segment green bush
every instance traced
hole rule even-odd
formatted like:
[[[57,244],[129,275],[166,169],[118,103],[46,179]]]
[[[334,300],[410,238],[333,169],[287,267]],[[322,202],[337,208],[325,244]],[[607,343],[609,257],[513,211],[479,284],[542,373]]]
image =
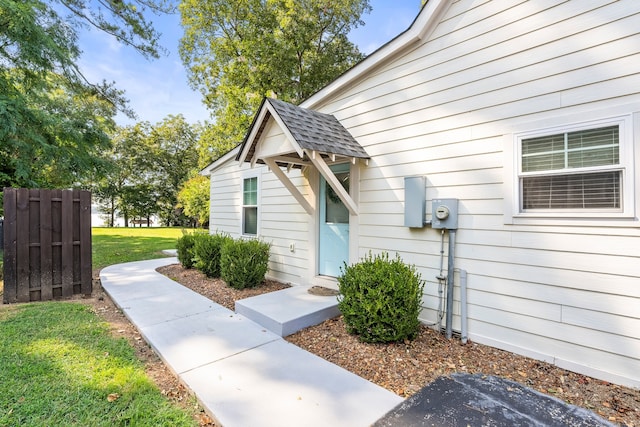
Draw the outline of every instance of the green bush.
[[[233,240],[229,236],[222,234],[208,235],[210,234],[202,234],[196,238],[194,247],[195,259],[195,267],[204,273],[208,277],[220,277],[221,275],[220,263],[221,259],[221,249],[226,242]]]
[[[268,264],[270,244],[257,240],[247,240],[237,239],[227,241],[222,248],[221,255],[221,278],[227,282],[231,287],[238,289],[257,286],[263,281],[268,268]]]
[[[418,318],[420,309],[424,283],[415,267],[404,264],[397,254],[395,260],[389,260],[387,252],[373,257],[370,252],[360,263],[350,266],[345,266],[343,275],[337,279],[340,292],[338,307],[343,315],[348,333],[358,334],[363,342],[392,342],[415,338],[418,332],[420,323]]]
[[[197,237],[197,234],[185,234],[178,239],[176,245],[178,259],[184,268],[189,269],[193,267],[194,263],[194,259],[195,255],[194,250],[195,241]]]

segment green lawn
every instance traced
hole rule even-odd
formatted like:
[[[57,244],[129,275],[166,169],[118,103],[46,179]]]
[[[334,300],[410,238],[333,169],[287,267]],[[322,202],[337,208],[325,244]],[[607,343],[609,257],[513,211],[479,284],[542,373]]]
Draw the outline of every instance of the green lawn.
[[[87,305],[71,302],[47,302],[41,303],[0,306],[0,426],[194,426],[198,424],[192,414],[171,404],[145,374],[143,364],[135,356],[134,350],[124,338],[114,338],[109,332],[108,327]],[[176,239],[184,232],[179,228],[92,228],[93,266],[95,270],[113,264],[162,257],[161,250],[175,248]]]
[[[92,228],[93,269],[100,269],[110,265],[127,262],[159,258],[165,256],[160,252],[164,249],[176,249],[176,240],[186,232],[193,232],[193,229],[144,227],[140,228],[126,227],[117,228]]]
[[[192,415],[171,404],[145,374],[143,365],[136,357],[133,349],[124,338],[115,338],[110,335],[108,328],[85,304],[68,302],[49,302],[6,306],[0,310],[0,426],[197,426]]]

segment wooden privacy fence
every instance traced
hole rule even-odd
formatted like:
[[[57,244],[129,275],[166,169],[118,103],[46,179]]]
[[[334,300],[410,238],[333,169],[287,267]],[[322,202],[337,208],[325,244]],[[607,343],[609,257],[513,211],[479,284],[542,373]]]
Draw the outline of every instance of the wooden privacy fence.
[[[36,301],[67,297],[77,294],[91,295],[92,291],[91,226],[91,195],[89,191],[75,190],[15,189],[6,187],[4,194],[4,303]]]

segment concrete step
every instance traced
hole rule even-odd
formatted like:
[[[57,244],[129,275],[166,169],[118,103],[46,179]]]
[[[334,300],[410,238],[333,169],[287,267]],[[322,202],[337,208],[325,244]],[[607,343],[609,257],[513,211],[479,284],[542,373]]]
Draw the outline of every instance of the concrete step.
[[[268,330],[282,337],[290,335],[304,328],[318,324],[328,319],[339,315],[336,296],[325,296],[313,295],[308,292],[309,287],[295,286],[290,288],[237,301],[235,305],[236,312],[263,326]]]

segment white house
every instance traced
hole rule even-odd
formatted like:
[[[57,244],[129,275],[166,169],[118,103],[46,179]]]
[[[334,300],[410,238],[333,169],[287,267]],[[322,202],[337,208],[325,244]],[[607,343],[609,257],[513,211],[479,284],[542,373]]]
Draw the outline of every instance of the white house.
[[[405,262],[416,265],[426,282],[421,318],[425,323],[441,325],[443,277],[448,276],[455,292],[451,328],[474,341],[546,361],[571,370],[632,387],[640,387],[640,53],[640,3],[636,0],[536,0],[429,0],[410,28],[297,107],[275,100],[265,99],[243,144],[202,171],[211,176],[211,230],[258,237],[273,244],[269,276],[292,284],[334,286],[343,261],[354,263],[370,251],[398,253]]]

